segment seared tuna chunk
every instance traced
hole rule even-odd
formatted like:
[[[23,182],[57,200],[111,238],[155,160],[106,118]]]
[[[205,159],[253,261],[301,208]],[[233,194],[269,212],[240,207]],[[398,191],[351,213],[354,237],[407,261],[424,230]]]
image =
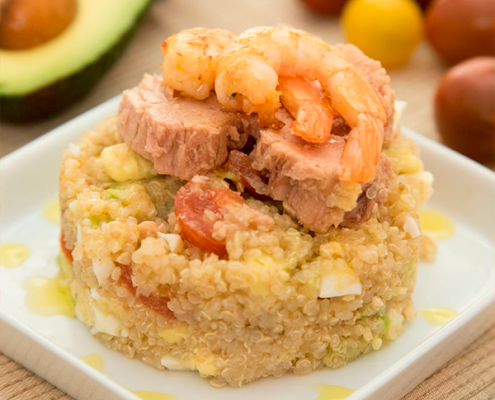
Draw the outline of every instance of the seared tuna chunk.
[[[324,232],[332,226],[343,224],[350,225],[362,222],[370,218],[374,203],[386,200],[386,185],[391,172],[386,155],[381,157],[374,182],[363,185],[359,183],[343,182],[339,180],[339,164],[346,138],[332,135],[327,143],[311,144],[294,135],[290,131],[291,116],[283,109],[277,114],[278,119],[285,122],[285,127],[278,131],[269,129],[260,131],[260,137],[255,148],[251,154],[252,166],[268,177],[269,194],[274,200],[283,201],[284,209],[308,229],[318,232]],[[372,187],[367,196],[363,189],[367,190]]]
[[[259,129],[255,118],[241,114],[224,112],[214,95],[203,101],[174,97],[172,91],[163,85],[157,76],[145,75],[140,84],[133,89],[124,91],[118,112],[118,129],[126,143],[135,151],[153,162],[157,173],[172,175],[181,179],[190,179],[197,174],[204,174],[227,161],[229,150],[243,148],[250,134]]]

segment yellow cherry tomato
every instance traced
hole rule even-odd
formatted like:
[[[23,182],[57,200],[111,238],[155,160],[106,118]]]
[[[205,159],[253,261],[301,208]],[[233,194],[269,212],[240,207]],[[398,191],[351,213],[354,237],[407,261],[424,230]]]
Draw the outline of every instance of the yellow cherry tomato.
[[[417,3],[412,0],[350,0],[344,8],[341,21],[349,42],[357,46],[370,57],[381,61],[383,66],[387,68],[397,68],[406,64],[416,46],[423,39],[423,18],[421,10]]]

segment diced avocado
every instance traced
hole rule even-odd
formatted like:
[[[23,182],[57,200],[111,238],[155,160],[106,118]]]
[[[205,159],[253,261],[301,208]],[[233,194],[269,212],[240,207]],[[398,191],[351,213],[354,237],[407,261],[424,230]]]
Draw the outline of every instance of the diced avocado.
[[[367,343],[363,342],[358,342],[358,346],[355,348],[348,348],[346,352],[346,357],[350,360],[357,358],[363,352],[367,346]]]
[[[406,272],[404,278],[404,284],[407,285],[412,286],[414,285],[416,281],[417,271],[417,263],[413,261],[407,265],[407,267]]]
[[[170,213],[174,211],[175,196],[178,191],[186,182],[174,178],[170,176],[158,175],[150,179],[142,180],[141,183],[145,188],[152,202],[155,206],[159,216],[163,219],[167,220]]]
[[[124,191],[123,189],[118,189],[110,188],[105,191],[109,196],[111,198],[116,199],[120,199],[120,201],[123,197]]]
[[[381,317],[382,323],[383,321],[384,328],[384,332],[388,332],[387,331],[390,325],[391,321],[389,316],[387,315],[389,314],[385,314],[385,315]]]
[[[89,218],[93,226],[99,226],[102,221],[102,219],[96,216],[90,215]]]
[[[113,182],[108,189],[105,190],[105,197],[120,200],[125,207],[129,204],[126,199],[129,194],[128,188],[129,189],[133,183],[127,182]]]
[[[108,70],[120,55],[129,41],[140,18],[153,0],[78,0],[76,16],[70,25],[57,37],[41,45],[26,50],[0,50],[0,116],[1,120],[24,121],[33,120],[45,117],[58,111],[82,97]]]
[[[109,186],[109,188],[113,189],[122,190],[122,191],[126,190],[130,188],[132,184],[131,182],[112,182]]]

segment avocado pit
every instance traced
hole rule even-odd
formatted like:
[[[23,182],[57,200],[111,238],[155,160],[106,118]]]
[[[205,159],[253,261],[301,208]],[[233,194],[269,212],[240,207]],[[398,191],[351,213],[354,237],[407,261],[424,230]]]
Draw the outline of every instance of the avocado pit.
[[[1,2],[0,23],[0,48],[8,50],[21,50],[33,48],[43,44],[53,39],[61,34],[71,24],[75,17],[77,10],[77,0],[6,0]]]

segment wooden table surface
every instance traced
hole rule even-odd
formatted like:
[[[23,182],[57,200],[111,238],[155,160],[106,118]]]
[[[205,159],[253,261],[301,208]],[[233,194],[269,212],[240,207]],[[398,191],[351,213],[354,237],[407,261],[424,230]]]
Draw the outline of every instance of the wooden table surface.
[[[288,24],[315,33],[331,43],[343,42],[343,38],[337,19],[316,16],[306,11],[297,0],[267,0],[263,1],[249,0],[157,0],[125,54],[89,95],[56,117],[29,125],[17,125],[2,123],[0,131],[0,156],[4,155],[107,99],[138,83],[144,73],[159,72],[161,59],[160,44],[167,36],[180,30],[194,26],[221,27],[238,32],[256,25]],[[410,392],[403,400],[472,399],[495,400],[495,325],[441,369]],[[426,43],[422,42],[407,66],[398,70],[390,71],[393,86],[399,99],[407,101],[408,105],[402,124],[435,140],[439,140],[432,114],[432,101],[437,80],[446,69]],[[71,399],[67,395],[6,357],[0,354],[0,399],[26,400]]]

